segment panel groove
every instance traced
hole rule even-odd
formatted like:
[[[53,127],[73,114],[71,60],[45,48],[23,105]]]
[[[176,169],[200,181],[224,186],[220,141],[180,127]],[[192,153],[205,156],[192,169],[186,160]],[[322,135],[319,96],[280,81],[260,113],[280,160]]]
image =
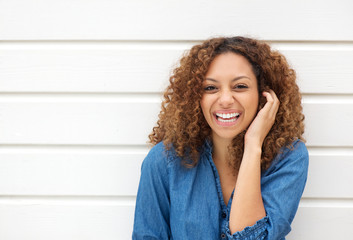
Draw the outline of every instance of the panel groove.
[[[184,40],[174,39],[157,40],[151,39],[124,39],[106,40],[102,39],[92,40],[86,39],[59,40],[28,40],[25,39],[21,40],[0,40],[0,48],[4,46],[19,45],[28,46],[28,47],[32,46],[55,45],[61,44],[67,46],[73,44],[82,47],[90,46],[94,46],[98,45],[104,48],[107,46],[124,45],[124,46],[129,45],[139,46],[150,45],[160,47],[164,45],[193,45],[198,44],[204,41],[204,39],[195,40],[185,39]],[[340,41],[334,40],[271,40],[261,39],[264,41],[272,45],[277,46],[289,46],[293,45],[304,46],[310,46],[315,48],[323,46],[338,48],[348,47],[351,48],[353,47],[353,40],[344,40]]]
[[[319,207],[338,208],[353,208],[353,198],[302,198],[300,202],[300,207]]]
[[[302,102],[305,103],[313,103],[322,104],[331,103],[348,104],[352,104],[353,102],[353,94],[303,94],[302,97]]]
[[[96,40],[88,39],[72,39],[68,40],[62,39],[45,39],[41,40],[31,39],[17,39],[15,40],[0,40],[0,45],[23,44],[47,44],[80,44],[78,45],[87,44],[134,44],[181,44],[179,43],[195,44],[200,43],[206,39],[192,40],[194,39],[94,39]],[[282,40],[270,39],[272,40],[260,39],[271,44],[298,44],[305,45],[303,44],[317,45],[321,44],[336,45],[338,44],[342,46],[349,45],[353,44],[353,40],[349,39],[345,40],[309,40]]]
[[[147,152],[150,147],[148,144],[144,145],[137,144],[135,145],[129,144],[125,145],[119,144],[115,145],[101,144],[103,145],[93,144],[0,144],[0,154],[5,153],[14,152],[12,153],[39,151],[55,151],[66,152],[68,151],[73,152],[78,151],[83,152],[81,151],[96,152],[105,152],[109,153],[114,152],[118,153],[125,152]]]
[[[77,101],[81,102],[85,101],[90,102],[110,102],[123,102],[127,101],[136,102],[162,102],[162,92],[149,92],[143,93],[130,91],[132,92],[91,92],[87,93],[83,92],[49,92],[51,93],[43,92],[0,92],[0,102],[11,102],[26,101],[24,102],[32,101],[36,102],[38,101],[42,102],[47,101],[64,101],[64,102],[77,100]],[[302,93],[302,99],[303,103],[341,103],[345,104],[346,103],[350,104],[353,103],[353,94],[343,94],[309,93]]]
[[[21,101],[28,102],[46,102],[44,101],[52,102],[54,101],[67,102],[73,101],[82,102],[143,102],[156,103],[161,102],[162,97],[160,93],[148,92],[150,93],[136,93],[132,92],[114,93],[105,92],[95,93],[89,93],[75,92],[77,93],[69,92],[53,92],[48,93],[42,92],[32,92],[28,93],[12,92],[0,93],[0,102],[17,102]]]
[[[22,152],[31,151],[59,151],[76,151],[74,150],[82,151],[105,151],[109,152],[114,151],[120,152],[121,151],[129,151],[146,152],[152,147],[148,144],[143,145],[139,144],[134,145],[132,144],[128,145],[118,144],[114,145],[104,144],[100,145],[96,144],[0,144],[0,153],[8,152],[12,152],[17,153],[17,151],[24,151]],[[349,146],[307,146],[308,150],[311,155],[338,155],[336,154],[345,155],[353,155],[353,147]]]
[[[108,206],[106,205],[114,206],[127,205],[131,206],[135,205],[136,200],[136,196],[56,196],[50,195],[52,196],[18,195],[14,196],[0,195],[0,204],[21,205],[37,204],[44,205],[101,205]]]
[[[340,146],[307,146],[308,150],[310,155],[351,155],[349,156],[353,155],[353,147],[348,146],[344,147]],[[353,162],[353,159],[352,160]]]

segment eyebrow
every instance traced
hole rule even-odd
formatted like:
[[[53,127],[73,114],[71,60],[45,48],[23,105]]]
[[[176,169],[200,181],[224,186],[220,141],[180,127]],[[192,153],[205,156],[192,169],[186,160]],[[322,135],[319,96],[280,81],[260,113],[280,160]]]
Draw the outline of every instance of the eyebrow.
[[[233,79],[232,78],[232,82],[239,80],[243,78],[247,78],[247,79],[251,80],[249,77],[245,76],[239,76],[237,77]],[[207,78],[204,80],[207,80],[215,82],[220,82],[218,80],[211,78]]]

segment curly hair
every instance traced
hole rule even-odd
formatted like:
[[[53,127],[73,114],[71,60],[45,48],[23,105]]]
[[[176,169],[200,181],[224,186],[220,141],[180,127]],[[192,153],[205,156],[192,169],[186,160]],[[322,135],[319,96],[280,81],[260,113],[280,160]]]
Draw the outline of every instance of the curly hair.
[[[218,55],[230,52],[244,56],[251,64],[258,83],[259,96],[264,90],[271,89],[277,94],[280,104],[274,124],[263,142],[261,160],[261,166],[263,170],[267,169],[282,147],[291,147],[291,143],[298,139],[304,140],[302,136],[304,131],[304,116],[302,112],[301,97],[296,81],[295,71],[291,69],[284,56],[277,51],[271,50],[270,46],[264,42],[240,36],[228,38],[222,37],[209,39],[198,45],[193,46],[180,60],[180,65],[174,69],[173,73],[169,80],[170,83],[163,95],[164,99],[162,103],[158,121],[149,137],[150,143],[156,144],[162,141],[167,149],[173,148],[177,155],[183,159],[183,163],[189,167],[195,166],[199,159],[200,152],[205,141],[210,138],[212,131],[207,123],[201,110],[200,101],[203,94],[202,84],[211,62]],[[239,169],[244,149],[244,137],[246,129],[232,140],[232,144],[228,147],[229,163],[235,172]],[[259,110],[263,107],[267,100],[259,97]]]

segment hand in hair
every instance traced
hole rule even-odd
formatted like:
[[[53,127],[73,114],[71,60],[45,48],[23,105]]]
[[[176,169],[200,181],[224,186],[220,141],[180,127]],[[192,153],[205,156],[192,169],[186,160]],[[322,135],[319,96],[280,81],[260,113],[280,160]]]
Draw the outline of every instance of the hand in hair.
[[[276,116],[280,103],[276,95],[273,90],[267,91],[269,92],[265,91],[261,94],[266,98],[267,101],[263,108],[260,110],[250,125],[245,135],[245,147],[249,146],[249,144],[252,146],[261,147],[265,138],[269,132],[275,121]]]

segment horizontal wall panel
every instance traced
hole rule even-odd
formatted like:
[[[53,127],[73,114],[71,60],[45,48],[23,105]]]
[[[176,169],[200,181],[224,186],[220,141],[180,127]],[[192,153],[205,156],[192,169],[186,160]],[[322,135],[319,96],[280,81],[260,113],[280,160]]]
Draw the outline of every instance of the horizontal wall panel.
[[[0,39],[4,40],[73,39],[158,39],[202,39],[207,38],[211,35],[249,34],[259,36],[265,39],[292,40],[351,40],[353,36],[351,29],[353,19],[351,14],[352,2],[348,0],[333,1],[333,0],[317,2],[318,1],[282,1],[278,0],[260,1],[224,1],[220,4],[219,2],[205,2],[201,0],[189,1],[185,0],[177,1],[160,1],[156,0],[144,1],[137,0],[123,1],[94,0],[88,1],[80,0],[72,1],[68,0],[56,1],[35,0],[28,1],[12,0],[10,1],[1,1],[0,6],[1,23],[0,28]]]
[[[47,196],[52,195],[75,196],[85,195],[86,196],[136,196],[140,174],[141,164],[147,153],[94,153],[88,150],[84,153],[63,153],[59,152],[47,153],[24,153],[20,154],[16,153],[8,154],[0,154],[0,195],[14,196],[15,195],[40,195]]]
[[[107,102],[99,103],[80,103],[74,102],[64,103],[60,102],[46,103],[30,103],[26,102],[14,103],[0,103],[0,143],[7,144],[79,144],[118,145],[145,144],[148,140],[148,136],[157,120],[160,104],[157,102],[153,103],[143,102],[140,99],[138,103],[130,102],[111,103]]]
[[[317,207],[313,206],[307,207],[299,207],[297,214],[293,222],[292,227],[292,232],[288,236],[287,240],[310,239],[350,239],[353,234],[353,228],[351,227],[353,224],[353,209],[352,204],[351,206],[333,207],[328,206],[324,207]]]
[[[38,195],[47,196],[136,196],[140,174],[141,164],[148,152],[134,153],[93,153],[87,149],[84,153],[62,153],[58,152],[46,153],[26,153],[24,150],[19,153],[14,149],[12,153],[0,153],[0,195],[13,196],[27,195],[32,196]],[[351,184],[353,181],[353,155],[342,153],[337,153],[329,155],[317,155],[313,154],[309,150],[310,155],[309,174],[306,187],[303,196],[309,198],[353,198],[353,191]]]
[[[195,42],[173,42],[115,43],[111,42],[89,43],[42,43],[38,42],[29,44],[0,44],[0,92],[117,92],[121,93],[128,92],[160,92],[164,90],[168,82],[168,78],[172,70],[185,50],[189,49]],[[297,72],[299,85],[303,93],[338,93],[353,94],[353,85],[353,45],[349,43],[339,47],[335,44],[285,43],[274,43],[273,47],[283,52]]]
[[[303,197],[310,198],[348,198],[353,199],[353,190],[352,186],[353,178],[353,154],[337,154],[339,153],[329,155],[313,154],[309,150],[309,170],[307,182]]]
[[[171,69],[186,48],[185,44],[168,45],[148,44],[144,45],[138,44],[101,44],[97,45],[75,44],[71,45],[59,44],[54,44],[45,45],[44,49],[40,44],[29,45],[33,47],[21,49],[16,49],[16,45],[10,45],[9,49],[5,46],[0,44],[1,53],[0,58],[2,63],[0,66],[0,91],[3,92],[161,92],[166,86]]]
[[[349,102],[340,104],[338,103],[326,103],[304,103],[303,107],[305,116],[305,137],[306,137],[308,146],[346,146],[353,147],[353,139],[351,135],[346,133],[353,133],[353,126],[352,122],[353,116],[353,103]]]
[[[131,100],[125,100],[119,103],[119,98],[111,99],[93,98],[84,102],[77,102],[69,98],[63,98],[62,103],[59,98],[50,98],[36,99],[27,98],[11,99],[8,103],[4,97],[0,103],[0,144],[63,144],[68,145],[73,144],[124,145],[142,145],[147,142],[148,136],[156,122],[160,107],[158,100],[150,98]],[[306,116],[306,136],[308,146],[353,146],[353,139],[348,133],[353,132],[353,126],[350,121],[353,117],[353,103],[322,103],[313,101],[304,104],[304,112]],[[76,101],[81,100],[77,97]]]
[[[279,48],[284,55],[285,55],[292,66],[296,71],[297,74],[298,84],[303,93],[334,93],[353,94],[353,48],[352,46],[345,48],[346,47],[336,48],[330,47],[321,49],[319,43],[316,49],[307,49],[299,47],[296,49],[285,49],[285,47]]]
[[[0,204],[0,239],[13,240],[23,239],[30,240],[45,240],[49,239],[54,240],[79,240],[77,239],[92,240],[102,239],[109,240],[126,240],[131,239],[133,223],[133,218],[134,206],[130,205],[90,205],[82,203],[72,204],[68,203],[64,204],[37,204],[39,203],[26,204],[24,201],[23,204]]]
[[[134,206],[73,204],[68,203],[64,204],[26,204],[24,201],[22,205],[10,204],[0,204],[0,239],[13,240],[22,239],[24,235],[29,240],[45,240],[49,239],[58,240],[66,239],[70,240],[83,239],[87,240],[106,239],[116,239],[123,240],[131,239],[131,234],[133,225]],[[352,222],[353,208],[348,206],[340,207],[319,207],[312,206],[308,207],[299,207],[297,215],[292,225],[292,232],[288,235],[288,239],[345,239],[353,234]]]

